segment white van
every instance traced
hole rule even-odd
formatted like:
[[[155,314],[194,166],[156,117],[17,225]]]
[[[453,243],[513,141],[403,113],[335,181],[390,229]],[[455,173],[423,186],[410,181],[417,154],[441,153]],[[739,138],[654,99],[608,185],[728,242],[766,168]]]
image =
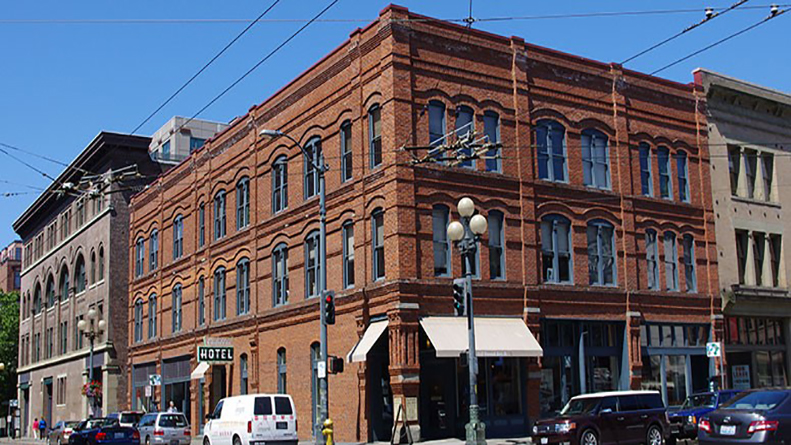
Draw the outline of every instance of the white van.
[[[248,395],[228,397],[219,401],[212,414],[207,415],[207,423],[204,428],[203,445],[297,445],[298,439],[297,433],[298,425],[295,407],[291,397],[283,394],[254,394]]]

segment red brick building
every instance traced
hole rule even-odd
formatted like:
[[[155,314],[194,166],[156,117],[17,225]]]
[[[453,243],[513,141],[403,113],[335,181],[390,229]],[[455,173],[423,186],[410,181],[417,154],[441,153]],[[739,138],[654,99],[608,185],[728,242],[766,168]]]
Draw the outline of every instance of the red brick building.
[[[23,245],[21,241],[14,241],[5,248],[0,251],[0,292],[6,292],[19,291],[21,287],[21,281],[20,277],[22,254],[22,249]]]
[[[489,233],[482,238],[474,283],[476,312],[486,324],[502,328],[503,352],[483,350],[479,383],[480,403],[488,435],[525,434],[531,421],[579,392],[645,387],[659,389],[671,404],[693,389],[707,387],[711,365],[705,357],[705,340],[722,337],[704,115],[696,112],[700,93],[693,87],[499,36],[428,18],[391,5],[372,25],[353,31],[347,41],[271,97],[240,118],[133,200],[131,221],[130,370],[132,407],[172,400],[190,415],[195,432],[220,397],[234,393],[286,391],[294,397],[301,423],[300,437],[309,438],[315,405],[319,304],[316,295],[318,212],[316,178],[297,147],[286,140],[259,137],[261,129],[280,129],[311,150],[322,149],[327,163],[328,251],[328,288],[337,291],[337,323],[329,328],[329,354],[352,358],[343,374],[329,376],[330,412],[340,441],[388,439],[395,408],[402,404],[422,438],[462,435],[466,414],[466,364],[435,341],[465,331],[436,329],[438,317],[452,315],[451,280],[461,275],[461,260],[443,233],[459,198],[469,195],[489,222]],[[456,167],[434,163],[415,164],[403,146],[426,145],[449,133],[470,129],[504,144],[500,152]],[[527,326],[543,347],[542,359],[506,355],[516,325]],[[195,348],[204,344],[234,346],[234,362],[199,367]],[[150,374],[161,374],[163,384],[146,397]]]

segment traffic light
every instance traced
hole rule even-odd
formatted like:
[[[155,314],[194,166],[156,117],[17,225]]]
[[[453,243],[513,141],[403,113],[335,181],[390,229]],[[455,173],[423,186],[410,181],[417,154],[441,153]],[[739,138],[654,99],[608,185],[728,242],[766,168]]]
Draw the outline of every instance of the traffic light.
[[[338,374],[343,372],[344,368],[344,361],[342,357],[329,356],[328,359],[327,370],[329,374]]]
[[[466,278],[458,278],[453,280],[453,288],[454,308],[456,316],[466,316],[466,299],[467,295],[466,286]]]
[[[324,291],[324,320],[326,325],[331,325],[335,324],[335,295],[334,291]]]

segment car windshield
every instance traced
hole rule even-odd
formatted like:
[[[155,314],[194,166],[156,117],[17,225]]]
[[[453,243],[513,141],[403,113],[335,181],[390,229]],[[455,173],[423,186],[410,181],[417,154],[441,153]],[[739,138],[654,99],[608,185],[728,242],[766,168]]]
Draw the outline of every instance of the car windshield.
[[[138,423],[143,415],[140,413],[122,413],[120,416],[120,422],[123,423],[131,424]]]
[[[693,394],[686,399],[680,409],[686,409],[708,407],[712,408],[716,406],[716,396],[713,394]]]
[[[783,401],[787,397],[787,393],[783,391],[760,391],[747,393],[743,395],[735,397],[725,406],[721,409],[732,410],[770,410],[774,408]]]
[[[101,418],[97,419],[93,419],[85,421],[85,425],[79,429],[92,429],[105,427],[110,426],[117,424],[117,420],[108,418]]]
[[[163,428],[182,428],[187,426],[187,422],[185,416],[181,414],[165,414],[160,417],[159,422],[159,426]]]
[[[583,415],[592,413],[598,405],[600,399],[586,397],[588,398],[579,398],[570,400],[565,407],[561,410],[560,415],[562,416]]]
[[[73,428],[77,427],[80,423],[79,421],[68,421],[65,423],[65,427],[68,428]]]

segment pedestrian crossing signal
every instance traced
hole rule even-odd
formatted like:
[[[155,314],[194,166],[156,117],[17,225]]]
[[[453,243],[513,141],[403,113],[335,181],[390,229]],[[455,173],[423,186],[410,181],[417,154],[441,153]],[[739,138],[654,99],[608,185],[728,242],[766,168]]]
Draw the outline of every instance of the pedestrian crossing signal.
[[[466,300],[467,296],[466,287],[466,278],[458,278],[453,280],[453,286],[454,310],[456,316],[466,316]]]

